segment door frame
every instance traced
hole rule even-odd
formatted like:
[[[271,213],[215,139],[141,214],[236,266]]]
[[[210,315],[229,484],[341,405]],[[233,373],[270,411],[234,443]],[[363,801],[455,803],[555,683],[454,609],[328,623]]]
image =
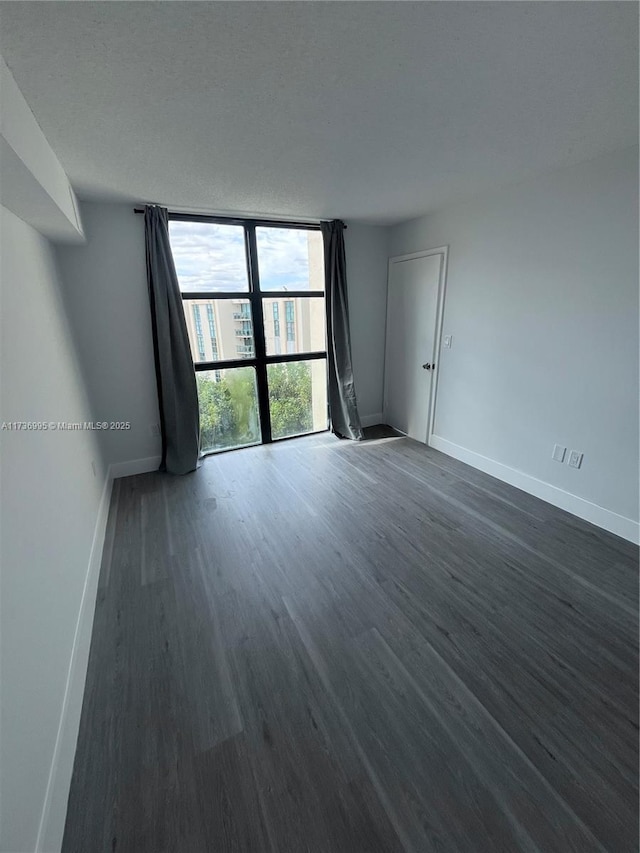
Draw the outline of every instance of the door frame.
[[[439,273],[434,341],[434,350],[431,361],[435,361],[435,367],[433,371],[428,404],[427,434],[425,438],[425,443],[430,446],[434,426],[439,372],[440,368],[440,355],[448,265],[449,246],[445,245],[431,249],[390,257],[388,261],[387,292],[385,323],[385,353],[383,379],[383,415],[386,423],[387,407],[387,396],[386,379],[387,367],[386,356],[387,328],[389,304],[389,285],[393,264],[399,263],[440,254],[441,258]]]

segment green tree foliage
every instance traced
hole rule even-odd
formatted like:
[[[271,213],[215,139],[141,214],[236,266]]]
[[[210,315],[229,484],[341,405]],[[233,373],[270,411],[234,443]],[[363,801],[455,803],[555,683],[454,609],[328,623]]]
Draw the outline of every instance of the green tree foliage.
[[[215,371],[196,373],[200,410],[201,444],[203,450],[222,449],[260,442],[255,374],[253,367],[245,367],[222,372],[217,382]],[[270,407],[273,437],[279,438],[309,432],[312,428],[311,365],[301,362],[290,363],[269,365],[268,374]]]
[[[291,362],[287,363],[269,365],[268,371],[269,394],[272,430],[273,436],[277,438],[308,432],[312,429],[312,402],[311,369],[309,364],[304,362]]]
[[[230,389],[225,379],[216,383],[213,374],[205,373],[196,373],[200,412],[201,446],[203,450],[233,446],[233,437],[237,430],[237,420]]]

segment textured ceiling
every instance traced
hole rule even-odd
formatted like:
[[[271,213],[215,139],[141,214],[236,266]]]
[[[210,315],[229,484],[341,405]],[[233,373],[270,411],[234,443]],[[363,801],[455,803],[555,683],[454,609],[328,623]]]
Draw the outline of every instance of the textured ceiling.
[[[54,2],[0,2],[0,49],[26,99],[81,198],[152,201],[178,208],[315,217],[339,217],[391,224],[453,201],[637,142],[638,6],[631,2],[297,2]]]

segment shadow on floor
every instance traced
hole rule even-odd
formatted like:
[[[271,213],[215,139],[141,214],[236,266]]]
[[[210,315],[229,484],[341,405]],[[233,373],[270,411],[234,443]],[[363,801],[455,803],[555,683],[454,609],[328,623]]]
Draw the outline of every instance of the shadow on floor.
[[[402,433],[391,427],[384,424],[379,424],[372,426],[366,427],[363,429],[365,441],[389,438],[402,437]]]

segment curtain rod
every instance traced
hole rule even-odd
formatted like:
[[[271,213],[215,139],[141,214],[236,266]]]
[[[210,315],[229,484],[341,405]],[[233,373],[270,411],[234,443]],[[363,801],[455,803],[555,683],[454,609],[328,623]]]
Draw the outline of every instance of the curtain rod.
[[[320,223],[306,222],[302,222],[294,220],[272,220],[267,218],[217,215],[213,214],[204,214],[184,213],[169,211],[169,216],[183,217],[186,219],[193,219],[200,220],[213,219],[223,221],[237,222],[242,220],[268,224],[270,226],[276,227],[279,225],[292,227],[309,228],[315,229],[320,227]],[[134,214],[144,214],[144,208],[134,208]],[[348,227],[343,221],[336,220],[341,223],[345,231]]]

